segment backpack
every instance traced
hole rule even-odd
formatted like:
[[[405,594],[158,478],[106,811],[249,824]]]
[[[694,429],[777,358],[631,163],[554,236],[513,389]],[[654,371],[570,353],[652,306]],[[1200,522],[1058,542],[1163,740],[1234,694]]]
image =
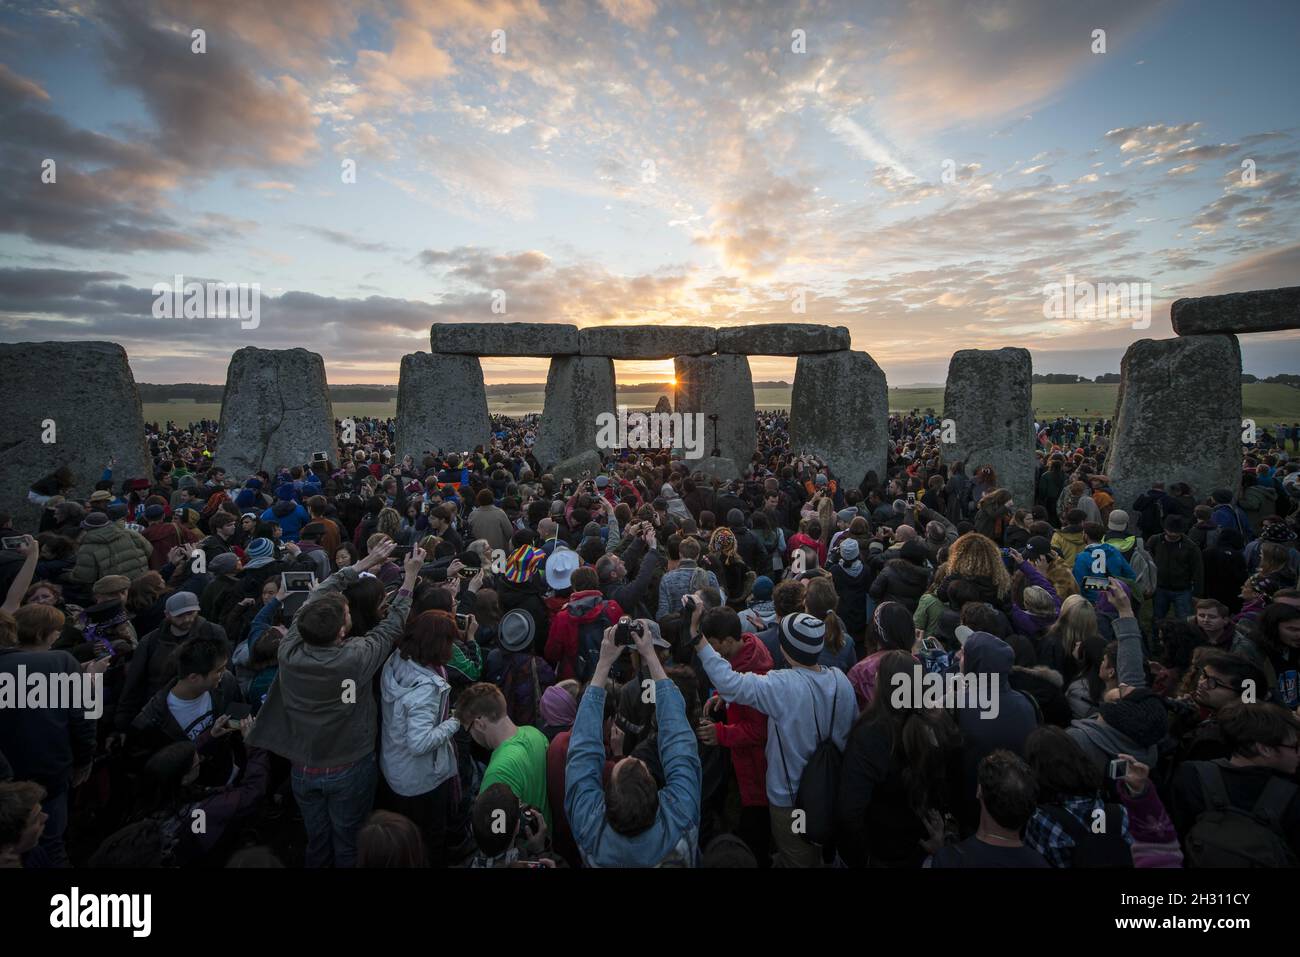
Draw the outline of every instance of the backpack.
[[[1131,846],[1124,838],[1121,820],[1122,809],[1118,804],[1104,803],[1104,831],[1095,832],[1062,806],[1056,805],[1041,805],[1040,810],[1061,828],[1074,841],[1070,857],[1072,868],[1133,868],[1134,864]]]
[[[1222,770],[1227,761],[1195,762],[1207,808],[1196,819],[1186,838],[1186,867],[1295,867],[1296,861],[1281,831],[1280,820],[1297,792],[1296,785],[1276,776],[1271,777],[1253,808],[1248,811],[1232,806],[1227,790]]]
[[[834,835],[834,811],[838,794],[843,755],[832,739],[838,696],[838,680],[833,695],[830,734],[823,740],[814,697],[812,711],[816,727],[818,743],[803,770],[798,788],[795,792],[795,808],[803,811],[805,828],[801,836],[808,844],[823,845],[829,843]],[[778,745],[787,782],[787,788],[791,786],[778,724],[774,723],[778,739]]]
[[[590,681],[600,654],[600,647],[603,640],[605,630],[610,624],[605,613],[606,603],[602,602],[600,606],[601,611],[591,621],[578,623],[578,645],[575,666],[575,678],[584,683]]]
[[[1150,555],[1146,550],[1139,537],[1127,559],[1135,574],[1137,589],[1141,598],[1149,598],[1156,591],[1158,570]]]

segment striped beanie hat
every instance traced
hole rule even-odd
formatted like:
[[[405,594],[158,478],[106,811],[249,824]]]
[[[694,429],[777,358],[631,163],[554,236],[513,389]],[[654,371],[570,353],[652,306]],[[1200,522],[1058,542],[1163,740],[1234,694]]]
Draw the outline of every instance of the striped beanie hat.
[[[504,577],[509,581],[516,584],[524,584],[534,576],[545,561],[546,553],[529,545],[522,545],[510,555],[507,561]]]
[[[815,665],[824,648],[825,626],[822,621],[807,613],[794,613],[781,619],[779,627],[779,642],[782,649],[796,662],[806,665]]]
[[[264,538],[254,538],[245,548],[246,560],[245,567],[252,569],[258,568],[270,563],[274,558],[274,545],[271,540]]]

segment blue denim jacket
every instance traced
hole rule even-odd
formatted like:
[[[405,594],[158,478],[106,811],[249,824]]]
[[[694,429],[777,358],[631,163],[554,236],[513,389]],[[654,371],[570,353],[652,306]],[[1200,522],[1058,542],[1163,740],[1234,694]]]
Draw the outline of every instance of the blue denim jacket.
[[[658,746],[666,783],[659,793],[659,806],[653,825],[637,835],[621,835],[608,826],[602,777],[605,755],[603,724],[606,690],[592,686],[584,693],[571,734],[565,774],[565,813],[586,867],[653,867],[664,863],[695,866],[697,856],[702,776],[696,737],[688,723],[684,699],[671,679],[662,679],[654,683],[658,730]]]

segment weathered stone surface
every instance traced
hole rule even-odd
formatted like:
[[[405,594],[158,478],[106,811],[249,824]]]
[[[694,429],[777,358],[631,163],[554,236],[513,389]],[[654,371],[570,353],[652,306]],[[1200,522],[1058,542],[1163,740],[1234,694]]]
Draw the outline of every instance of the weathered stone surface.
[[[304,349],[270,350],[247,346],[235,352],[230,361],[222,404],[220,429],[214,463],[225,467],[231,476],[241,480],[262,468],[272,473],[278,468],[309,463],[314,452],[326,451],[332,464],[339,463],[333,416],[322,356]]]
[[[965,461],[968,476],[987,464],[994,468],[999,486],[1009,489],[1017,506],[1032,507],[1034,502],[1035,450],[1032,398],[1032,365],[1030,353],[1024,348],[1005,348],[996,350],[960,350],[950,360],[944,399],[944,420],[952,420],[956,443],[942,445],[944,461]]]
[[[709,479],[716,479],[721,482],[729,481],[741,474],[741,470],[733,459],[722,457],[715,457],[709,456],[700,460],[687,462],[693,474],[697,472],[702,474]]]
[[[115,493],[128,478],[152,478],[152,462],[145,439],[141,402],[123,347],[114,343],[97,341],[0,343],[0,378],[6,399],[4,415],[0,416],[0,452],[4,464],[0,471],[0,510],[13,515],[16,528],[35,534],[39,509],[26,500],[31,485],[66,465],[74,478],[73,498],[87,499],[111,458],[117,458],[112,475]],[[53,443],[42,442],[47,420],[53,420]]]
[[[559,356],[552,359],[549,367],[543,406],[534,453],[543,468],[597,447],[598,416],[602,413],[617,414],[614,366],[609,358],[577,356]]]
[[[545,357],[577,354],[579,350],[578,328],[572,324],[509,322],[472,322],[468,323],[434,323],[430,332],[431,352],[436,353],[481,356],[514,356]]]
[[[594,476],[601,470],[603,463],[600,453],[595,450],[591,449],[561,461],[548,470],[558,482],[568,478],[578,480],[585,474],[589,477]]]
[[[482,368],[479,359],[473,356],[413,353],[403,356],[400,369],[396,419],[396,452],[399,459],[409,454],[419,463],[426,452],[445,453],[468,451],[490,442],[491,432]]]
[[[772,355],[795,356],[848,350],[851,346],[850,333],[846,327],[807,323],[771,323],[759,325],[721,328],[717,330],[717,351],[721,354]]]
[[[717,447],[721,458],[730,459],[736,467],[735,478],[750,463],[756,450],[755,412],[752,381],[748,359],[740,355],[717,355],[713,356],[677,356],[674,361],[676,382],[675,412],[703,414],[704,452],[708,455]],[[717,415],[716,421],[708,419],[710,415]]]
[[[1219,487],[1237,491],[1240,483],[1242,418],[1240,379],[1241,363],[1239,346],[1234,336],[1197,336],[1160,340],[1141,339],[1130,346],[1123,357],[1111,445],[1104,471],[1109,477],[1118,508],[1131,509],[1134,499],[1156,481],[1188,483],[1198,501]]]
[[[844,487],[857,487],[867,471],[874,471],[882,482],[886,475],[888,435],[888,394],[885,374],[867,352],[843,351],[834,353],[801,356],[797,363],[791,401],[791,445],[794,450],[816,454],[826,462]]]
[[[1174,330],[1179,336],[1208,334],[1230,334],[1275,331],[1300,328],[1300,286],[1264,290],[1258,290],[1213,296],[1178,299],[1171,306],[1171,319]]]
[[[579,330],[580,351],[582,355],[627,359],[666,359],[681,355],[702,355],[714,353],[717,343],[717,330],[710,327],[692,326],[637,325],[633,326],[598,326]]]

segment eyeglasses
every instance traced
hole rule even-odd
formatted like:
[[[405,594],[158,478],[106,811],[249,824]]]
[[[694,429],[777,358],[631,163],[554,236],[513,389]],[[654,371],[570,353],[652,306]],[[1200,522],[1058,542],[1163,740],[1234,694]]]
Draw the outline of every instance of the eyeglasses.
[[[1237,689],[1229,683],[1203,672],[1200,676],[1199,681],[1205,684],[1209,690],[1214,690],[1220,688],[1236,691]]]

